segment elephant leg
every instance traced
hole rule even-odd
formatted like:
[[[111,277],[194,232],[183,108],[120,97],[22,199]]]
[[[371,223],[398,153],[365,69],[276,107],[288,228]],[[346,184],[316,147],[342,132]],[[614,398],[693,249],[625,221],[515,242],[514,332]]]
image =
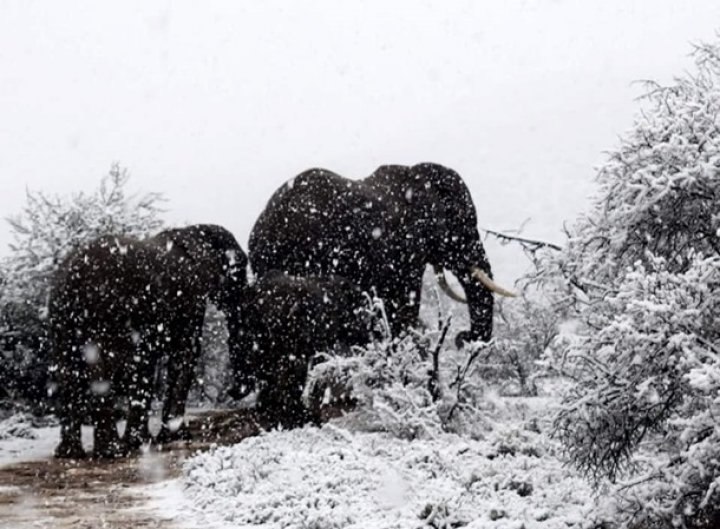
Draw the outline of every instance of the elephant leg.
[[[149,432],[148,428],[149,412],[152,396],[153,383],[154,379],[153,375],[156,363],[154,359],[158,353],[154,345],[138,353],[139,360],[137,364],[137,370],[131,378],[128,394],[129,398],[129,408],[124,440],[125,447],[128,452],[136,451],[149,440]],[[161,337],[155,342],[148,340],[149,344],[160,343]]]
[[[86,415],[85,396],[84,392],[87,384],[87,378],[83,363],[79,362],[75,352],[78,347],[72,336],[72,328],[69,324],[59,328],[53,327],[53,355],[51,372],[57,385],[58,406],[57,411],[61,424],[60,435],[60,442],[55,450],[55,456],[61,458],[80,459],[86,457],[81,440],[81,426]]]
[[[131,397],[127,422],[124,438],[125,449],[129,452],[137,451],[141,446],[149,441],[150,437],[148,427],[150,398],[145,395],[150,395],[150,386],[149,384],[146,391],[142,390]]]
[[[201,344],[200,337],[202,330],[202,318],[196,318],[192,334],[186,332],[180,336],[179,340],[173,342],[178,345],[171,351],[168,363],[168,385],[166,398],[163,406],[161,431],[158,436],[158,442],[163,443],[179,440],[189,440],[190,436],[184,418],[186,402],[195,374],[195,370],[201,351]]]
[[[241,400],[254,391],[257,383],[256,360],[253,350],[253,331],[259,325],[250,317],[241,323],[229,315],[227,320],[228,332],[228,345],[230,360],[230,367],[232,371],[232,382],[227,395],[236,400]]]
[[[94,456],[98,458],[110,458],[121,457],[126,455],[124,448],[117,430],[113,407],[111,399],[100,399],[94,412],[96,415],[94,433]]]
[[[453,271],[457,276],[461,283],[466,294],[471,325],[470,330],[461,331],[456,337],[456,347],[461,348],[464,343],[478,340],[483,341],[489,341],[492,335],[493,323],[494,298],[492,293],[475,279],[472,276],[469,271],[461,272]]]
[[[267,377],[258,395],[258,410],[261,417],[269,422],[271,427],[280,424],[284,427],[289,428],[299,427],[313,419],[301,400],[307,376],[307,365],[304,356],[295,356],[293,361],[289,355],[279,361],[274,374]]]
[[[59,458],[78,459],[86,458],[86,454],[82,446],[81,437],[81,421],[74,417],[72,418],[67,418],[62,421],[60,434],[61,440],[55,450],[55,457]]]

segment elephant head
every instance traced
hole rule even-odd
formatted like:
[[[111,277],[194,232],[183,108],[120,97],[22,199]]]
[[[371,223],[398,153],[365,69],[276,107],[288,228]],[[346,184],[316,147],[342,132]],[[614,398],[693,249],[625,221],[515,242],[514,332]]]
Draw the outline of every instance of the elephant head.
[[[469,190],[459,175],[453,170],[437,164],[424,163],[407,168],[408,174],[403,180],[409,181],[404,193],[407,204],[408,225],[415,227],[417,231],[418,251],[423,252],[427,263],[433,266],[440,286],[453,300],[468,304],[471,324],[470,330],[461,332],[457,338],[458,346],[462,341],[478,340],[489,340],[492,333],[493,293],[505,296],[515,295],[493,282],[491,268],[479,234],[476,210]],[[445,279],[445,269],[450,271],[459,279],[464,291],[464,295],[452,290]]]
[[[247,257],[232,234],[222,226],[207,224],[199,224],[180,228],[169,229],[159,233],[155,238],[166,243],[168,250],[179,247],[187,255],[186,270],[187,277],[206,294],[209,300],[225,313],[238,311],[247,285]]]

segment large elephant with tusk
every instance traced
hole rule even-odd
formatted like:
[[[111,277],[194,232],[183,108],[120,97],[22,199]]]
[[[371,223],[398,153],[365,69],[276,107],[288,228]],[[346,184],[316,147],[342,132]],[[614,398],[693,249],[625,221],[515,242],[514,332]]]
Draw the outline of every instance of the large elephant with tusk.
[[[508,296],[514,295],[493,282],[491,270],[478,232],[476,211],[469,190],[457,172],[438,164],[423,163],[412,166],[389,165],[380,167],[370,176],[361,180],[349,180],[324,169],[313,169],[302,173],[285,184],[273,195],[252,230],[249,243],[249,259],[254,272],[260,277],[274,269],[297,275],[339,275],[351,280],[362,289],[375,292],[384,300],[391,329],[396,334],[418,322],[423,272],[428,264],[434,266],[443,289],[453,298],[468,303],[471,328],[459,334],[455,342],[490,339],[492,333],[493,293]],[[458,279],[464,290],[464,295],[452,291],[445,280],[444,271],[449,269]]]

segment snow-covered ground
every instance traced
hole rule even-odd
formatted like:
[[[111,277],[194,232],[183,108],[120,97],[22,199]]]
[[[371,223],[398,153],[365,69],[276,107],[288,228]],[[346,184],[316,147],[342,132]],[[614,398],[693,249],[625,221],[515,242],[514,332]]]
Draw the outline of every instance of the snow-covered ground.
[[[158,529],[176,527],[174,522],[149,505],[144,491],[149,483],[163,482],[179,476],[178,461],[184,455],[182,450],[155,451],[151,450],[138,457],[112,461],[94,460],[75,461],[53,459],[52,453],[59,439],[59,426],[38,427],[36,420],[25,414],[15,414],[0,421],[0,529],[71,529],[84,528],[123,529],[127,527],[152,527]],[[83,435],[86,448],[91,448],[91,428],[84,428]]]
[[[268,432],[232,446],[219,446],[186,460],[181,478],[148,486],[145,492],[153,497],[152,506],[184,527],[231,528],[395,528],[438,527],[505,528],[563,528],[584,526],[592,507],[590,486],[560,461],[558,445],[545,434],[542,418],[532,417],[547,407],[547,399],[524,399],[521,416],[511,411],[481,440],[473,440],[447,433],[430,439],[402,440],[385,433],[357,431],[350,417],[315,428]],[[536,413],[526,403],[539,408]]]
[[[222,529],[229,528],[383,528],[456,527],[483,528],[562,528],[587,526],[594,503],[589,484],[561,462],[558,444],[547,436],[547,415],[553,404],[553,398],[496,398],[495,411],[485,437],[476,440],[451,433],[408,441],[385,433],[363,431],[363,423],[352,414],[318,427],[266,432],[231,446],[216,446],[185,459],[181,473],[164,469],[167,460],[149,453],[132,463],[145,473],[150,469],[154,476],[126,489],[137,500],[131,508],[155,515],[163,527]],[[0,466],[31,459],[50,458],[58,437],[58,427],[23,428],[21,419],[11,418],[0,423],[0,432],[15,431],[22,436],[0,439]]]
[[[40,428],[32,427],[28,417],[23,414],[17,414],[0,421],[0,467],[19,461],[30,461],[44,458],[52,454],[53,450],[59,439],[59,426],[48,426]]]

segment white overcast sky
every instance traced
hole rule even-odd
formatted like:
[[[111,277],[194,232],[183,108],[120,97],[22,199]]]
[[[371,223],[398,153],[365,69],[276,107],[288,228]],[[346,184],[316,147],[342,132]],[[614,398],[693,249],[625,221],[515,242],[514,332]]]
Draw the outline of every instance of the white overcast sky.
[[[314,1],[57,1],[0,0],[0,213],[4,218],[22,208],[26,188],[61,193],[93,189],[114,160],[131,170],[133,190],[162,191],[168,199],[166,219],[171,222],[215,222],[229,227],[245,248],[251,226],[273,191],[284,181],[308,167],[322,166],[349,177],[365,177],[381,164],[434,161],[453,167],[464,177],[474,195],[481,227],[512,230],[530,218],[523,235],[561,241],[561,225],[586,208],[593,189],[594,169],[631,124],[641,89],[632,81],[650,78],[666,82],[691,67],[691,43],[714,38],[720,23],[720,3],[716,0],[670,0]],[[524,265],[517,253],[489,242],[488,250],[498,278],[513,281]],[[0,223],[0,255],[7,255],[8,225]]]

